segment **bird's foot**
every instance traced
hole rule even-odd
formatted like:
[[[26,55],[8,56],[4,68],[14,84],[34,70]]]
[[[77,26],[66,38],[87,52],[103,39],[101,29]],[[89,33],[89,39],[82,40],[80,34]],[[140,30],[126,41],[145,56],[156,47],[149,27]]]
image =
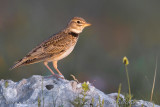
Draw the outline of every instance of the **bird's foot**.
[[[54,74],[54,75],[50,75],[49,78],[53,77],[54,76],[58,79],[58,78],[65,79],[63,75]]]
[[[59,74],[56,75],[58,79],[59,78],[65,79],[63,75],[57,75]]]

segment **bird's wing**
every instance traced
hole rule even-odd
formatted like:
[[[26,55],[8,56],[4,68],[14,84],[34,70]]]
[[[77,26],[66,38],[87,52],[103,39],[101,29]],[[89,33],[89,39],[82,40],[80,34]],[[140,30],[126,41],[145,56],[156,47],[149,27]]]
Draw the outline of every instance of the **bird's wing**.
[[[49,39],[45,41],[30,52],[28,54],[26,57],[28,56],[28,58],[31,57],[36,57],[38,58],[47,57],[51,55],[57,54],[64,51],[69,48],[72,44],[72,43],[71,39],[67,38],[67,34],[63,33],[60,33],[56,35],[49,38]]]
[[[31,51],[23,58],[15,63],[15,65],[10,69],[13,69],[20,66],[25,65],[36,63],[42,61],[51,57],[53,57],[53,56],[65,51],[67,49],[72,45],[72,40],[66,36],[68,36],[68,35],[62,32],[58,34],[51,37],[50,38],[43,42]]]

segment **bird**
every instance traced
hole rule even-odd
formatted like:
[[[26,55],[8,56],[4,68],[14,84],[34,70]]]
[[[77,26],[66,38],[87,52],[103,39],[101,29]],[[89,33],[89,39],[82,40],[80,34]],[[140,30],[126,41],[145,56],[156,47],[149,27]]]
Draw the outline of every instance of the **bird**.
[[[85,21],[83,18],[79,17],[73,17],[69,22],[65,28],[59,32],[50,36],[50,37],[42,42],[42,43],[38,45],[33,49],[24,57],[16,62],[15,63],[10,69],[11,70],[15,68],[20,67],[26,65],[35,64],[33,63],[43,62],[43,63],[48,69],[52,74],[59,78],[65,78],[59,70],[57,64],[58,61],[68,56],[73,50],[78,40],[80,32],[81,34],[83,30],[86,27],[90,26],[91,24]],[[53,71],[48,65],[49,62],[52,62],[54,68],[58,73],[59,74],[55,74]]]

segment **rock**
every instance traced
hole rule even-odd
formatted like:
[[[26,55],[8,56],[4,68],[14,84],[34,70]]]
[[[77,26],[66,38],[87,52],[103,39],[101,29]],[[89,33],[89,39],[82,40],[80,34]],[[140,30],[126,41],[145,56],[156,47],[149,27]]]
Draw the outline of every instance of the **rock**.
[[[74,81],[71,81],[63,79],[58,79],[54,77],[46,77],[35,75],[28,79],[22,79],[22,80],[18,82],[14,82],[10,80],[1,80],[0,83],[0,107],[69,107],[80,106],[89,107],[93,105],[93,107],[103,105],[104,103],[104,107],[116,107],[116,103],[117,93],[108,94],[104,94],[104,93],[97,89],[89,83],[86,83],[84,87],[82,89],[82,83],[78,83]],[[133,107],[140,107],[143,105],[142,104],[147,107],[153,107],[152,103],[140,100],[133,105]],[[124,99],[124,95],[120,95],[122,99]],[[160,107],[160,106],[156,105],[153,106],[156,107]]]

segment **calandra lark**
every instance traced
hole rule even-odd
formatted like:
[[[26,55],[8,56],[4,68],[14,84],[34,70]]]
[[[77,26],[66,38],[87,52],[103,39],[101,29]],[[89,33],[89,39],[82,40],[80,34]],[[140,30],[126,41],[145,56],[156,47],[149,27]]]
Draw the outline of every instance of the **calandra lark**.
[[[79,35],[85,27],[92,25],[88,23],[82,18],[80,17],[73,17],[65,29],[56,34],[55,34],[48,39],[44,41],[39,45],[37,46],[32,50],[23,58],[16,62],[14,66],[11,69],[25,65],[27,65],[39,62],[44,62],[44,65],[49,69],[52,74],[58,76],[58,77],[62,77],[63,76],[61,72],[58,70],[57,66],[57,62],[62,59],[69,55],[71,53],[75,46],[79,37]],[[53,66],[57,72],[58,72],[59,76],[55,74],[52,70],[48,65],[48,62],[52,62],[53,64]]]

